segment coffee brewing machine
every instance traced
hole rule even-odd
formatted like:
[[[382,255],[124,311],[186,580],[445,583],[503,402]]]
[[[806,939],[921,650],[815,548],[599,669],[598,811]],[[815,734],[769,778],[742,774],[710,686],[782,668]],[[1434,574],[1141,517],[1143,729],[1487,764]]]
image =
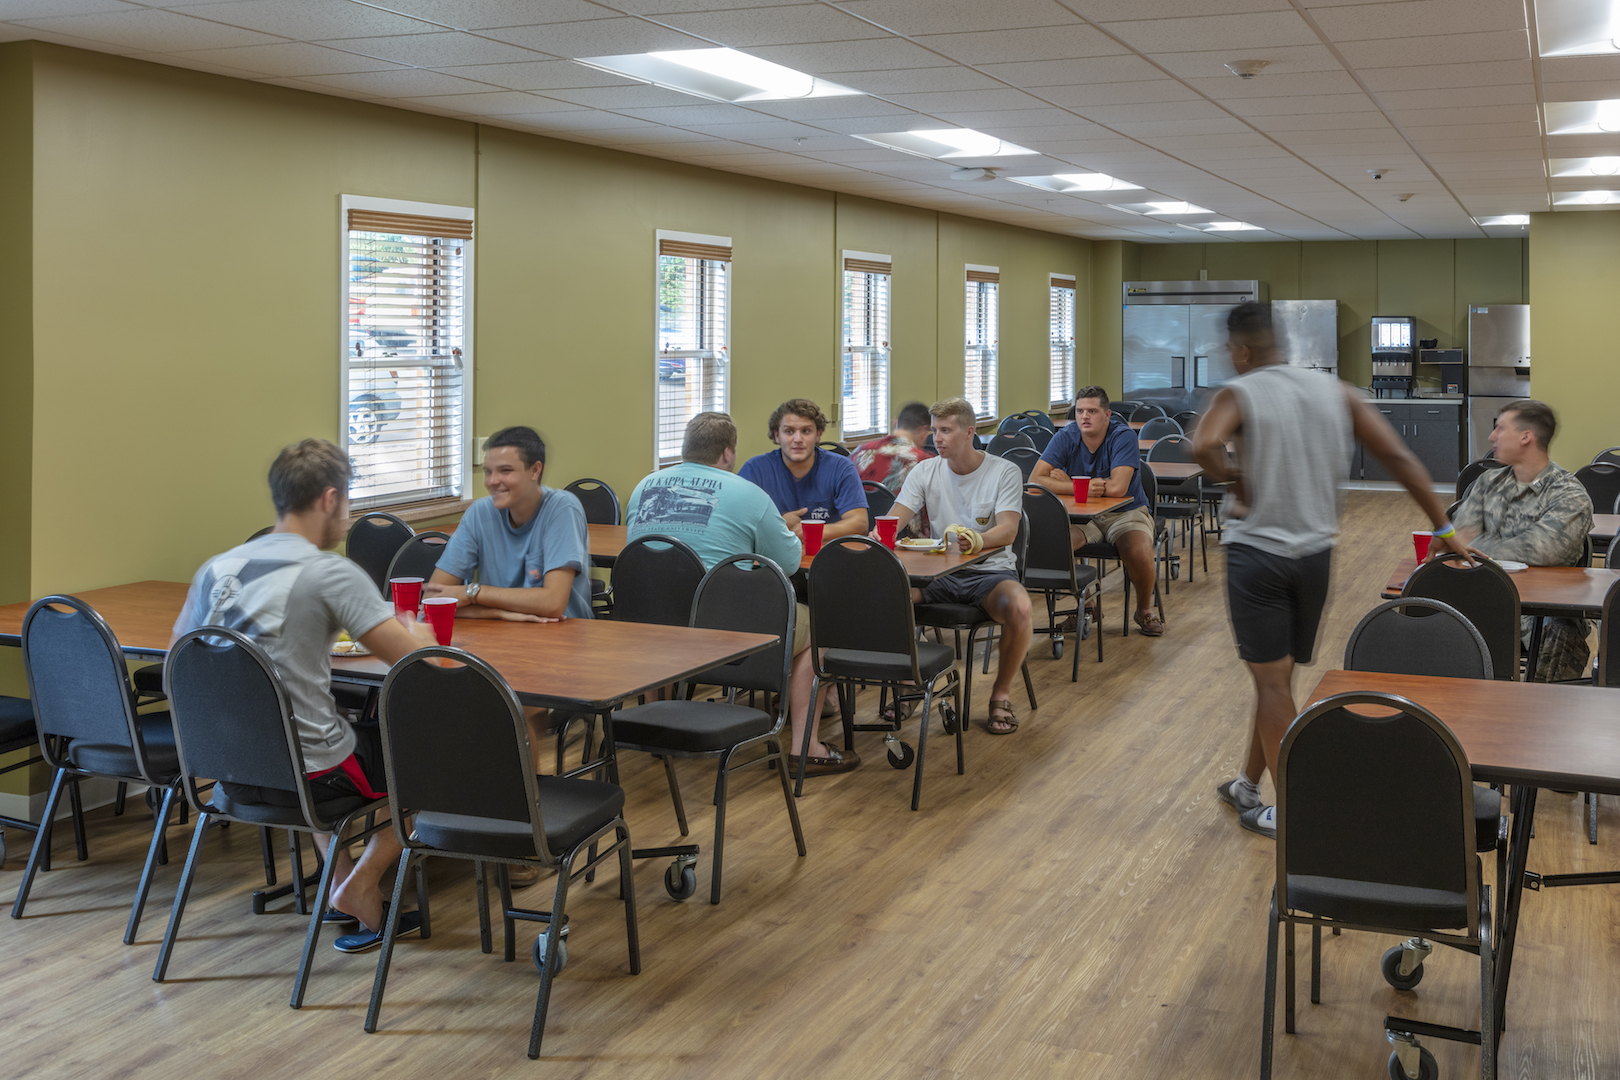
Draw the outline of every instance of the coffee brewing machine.
[[[1415,384],[1415,367],[1418,349],[1415,337],[1415,318],[1406,316],[1376,316],[1371,319],[1372,341],[1372,387],[1376,396],[1411,397]]]

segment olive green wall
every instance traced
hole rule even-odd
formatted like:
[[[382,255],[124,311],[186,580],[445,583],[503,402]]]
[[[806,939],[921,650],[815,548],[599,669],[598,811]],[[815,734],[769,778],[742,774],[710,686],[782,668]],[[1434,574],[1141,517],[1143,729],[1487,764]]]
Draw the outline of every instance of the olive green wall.
[[[1370,384],[1370,318],[1375,315],[1410,315],[1416,319],[1419,339],[1436,338],[1440,348],[1467,348],[1467,308],[1469,304],[1526,303],[1525,240],[1477,239],[1238,243],[1234,242],[1175,245],[1141,245],[1140,280],[1196,280],[1203,270],[1210,280],[1261,280],[1269,286],[1270,299],[1336,299],[1339,303],[1340,377],[1357,385]]]
[[[0,260],[0,523],[0,605],[30,599],[31,532],[27,526],[31,513],[33,368],[31,255],[32,139],[31,44],[22,42],[0,45],[0,234],[10,238],[7,257]],[[0,647],[0,694],[28,696],[18,649]],[[0,793],[25,793],[29,790],[27,770],[0,775]],[[0,758],[0,766],[27,757],[27,751]]]
[[[1615,404],[1620,398],[1620,277],[1620,211],[1585,211],[1531,214],[1529,242],[1532,318],[1533,394],[1556,409],[1561,425],[1552,449],[1552,458],[1571,471],[1589,462],[1597,452],[1620,443]]]
[[[1123,281],[1143,280],[1142,269],[1143,245],[1117,240],[1093,242],[1092,279],[1089,294],[1091,321],[1089,338],[1090,362],[1083,377],[1077,362],[1076,387],[1095,384],[1118,394],[1123,380]]]

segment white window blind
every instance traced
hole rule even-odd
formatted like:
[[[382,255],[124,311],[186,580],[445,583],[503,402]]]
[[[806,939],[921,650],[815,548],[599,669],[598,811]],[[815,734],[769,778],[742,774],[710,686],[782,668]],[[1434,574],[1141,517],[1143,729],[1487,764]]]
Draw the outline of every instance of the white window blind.
[[[659,231],[657,235],[655,448],[658,466],[679,462],[686,424],[697,414],[707,411],[729,412],[729,282],[732,253],[730,239]]]
[[[464,482],[464,411],[469,370],[468,321],[473,225],[471,209],[345,196],[345,231],[343,403],[352,473],[350,492],[353,508],[362,509],[461,496]]]
[[[972,404],[979,420],[995,418],[998,410],[997,390],[998,378],[997,370],[999,268],[970,266],[966,269],[965,354],[965,397]]]
[[[843,403],[842,432],[845,438],[874,435],[887,431],[889,395],[889,320],[892,264],[888,256],[845,251],[843,263],[843,302],[841,379]]]
[[[1053,407],[1070,404],[1074,386],[1075,285],[1074,278],[1054,275],[1050,279],[1049,361],[1050,365],[1050,402]]]

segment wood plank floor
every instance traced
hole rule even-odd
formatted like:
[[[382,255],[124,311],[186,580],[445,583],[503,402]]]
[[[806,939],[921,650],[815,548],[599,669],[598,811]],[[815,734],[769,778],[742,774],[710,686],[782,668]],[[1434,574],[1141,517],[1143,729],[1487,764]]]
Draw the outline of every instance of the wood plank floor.
[[[383,1068],[418,1076],[804,1077],[889,1080],[997,1077],[1235,1077],[1257,1072],[1264,936],[1273,844],[1242,830],[1212,789],[1233,774],[1244,747],[1251,696],[1227,629],[1219,552],[1210,552],[1210,575],[1174,582],[1163,639],[1120,638],[1118,592],[1109,595],[1105,664],[1085,642],[1078,685],[1038,641],[1031,662],[1040,703],[1011,738],[970,733],[967,776],[956,777],[947,740],[933,742],[921,813],[908,811],[910,776],[887,767],[877,735],[860,736],[866,764],[853,774],[810,781],[800,803],[810,855],[796,859],[775,779],[761,769],[738,775],[731,805],[725,902],[706,904],[707,859],[699,864],[700,897],[679,905],[664,895],[659,860],[637,865],[644,973],[629,976],[613,872],[572,894],[571,965],[556,984],[542,1062],[523,1057],[537,977],[526,956],[536,928],[520,926],[519,963],[479,953],[470,875],[464,864],[433,865],[434,936],[398,949],[378,1035],[360,1030],[376,956],[345,957],[322,945],[306,1009],[286,1007],[304,922],[287,911],[251,916],[247,894],[261,880],[256,835],[242,827],[212,834],[167,984],[149,979],[187,837],[174,830],[175,861],[160,870],[137,946],[118,941],[144,843],[146,812],[93,814],[89,863],[72,860],[70,830],[58,830],[57,869],[39,878],[25,920],[0,919],[0,1021],[8,1076],[170,1076],[177,1070],[348,1078]],[[1620,952],[1614,947],[1620,889],[1586,888],[1527,894],[1503,1056],[1503,1076],[1590,1077],[1620,1075]],[[1418,991],[1399,995],[1381,982],[1377,959],[1392,940],[1351,934],[1324,942],[1323,1004],[1301,992],[1299,1035],[1277,1035],[1279,1077],[1385,1076],[1381,1019],[1390,1012],[1446,1023],[1477,1023],[1476,964],[1466,954],[1437,952]],[[1404,495],[1352,492],[1317,663],[1298,677],[1302,690],[1339,661],[1348,631],[1369,607],[1420,518]],[[1620,867],[1620,800],[1604,799],[1598,846],[1586,845],[1580,799],[1544,793],[1531,865],[1544,872]],[[679,840],[660,771],[635,759],[624,768],[631,832],[641,847]],[[694,837],[708,848],[707,768],[682,766]],[[1477,1071],[1477,1050],[1431,1041],[1446,1077]],[[25,837],[13,831],[0,896],[9,902],[20,878]],[[549,881],[519,900],[546,907]],[[976,680],[978,717],[989,680]]]

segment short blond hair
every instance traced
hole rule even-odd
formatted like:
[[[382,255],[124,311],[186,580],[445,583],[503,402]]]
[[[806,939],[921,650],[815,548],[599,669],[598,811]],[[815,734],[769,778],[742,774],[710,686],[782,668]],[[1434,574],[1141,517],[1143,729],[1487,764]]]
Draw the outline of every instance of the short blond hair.
[[[929,407],[929,412],[932,417],[939,418],[960,417],[964,428],[971,430],[976,425],[976,413],[971,403],[963,397],[958,396],[939,400]]]
[[[737,446],[738,430],[729,414],[711,411],[697,414],[686,426],[681,455],[684,461],[707,465],[716,465],[727,449],[733,449]]]

